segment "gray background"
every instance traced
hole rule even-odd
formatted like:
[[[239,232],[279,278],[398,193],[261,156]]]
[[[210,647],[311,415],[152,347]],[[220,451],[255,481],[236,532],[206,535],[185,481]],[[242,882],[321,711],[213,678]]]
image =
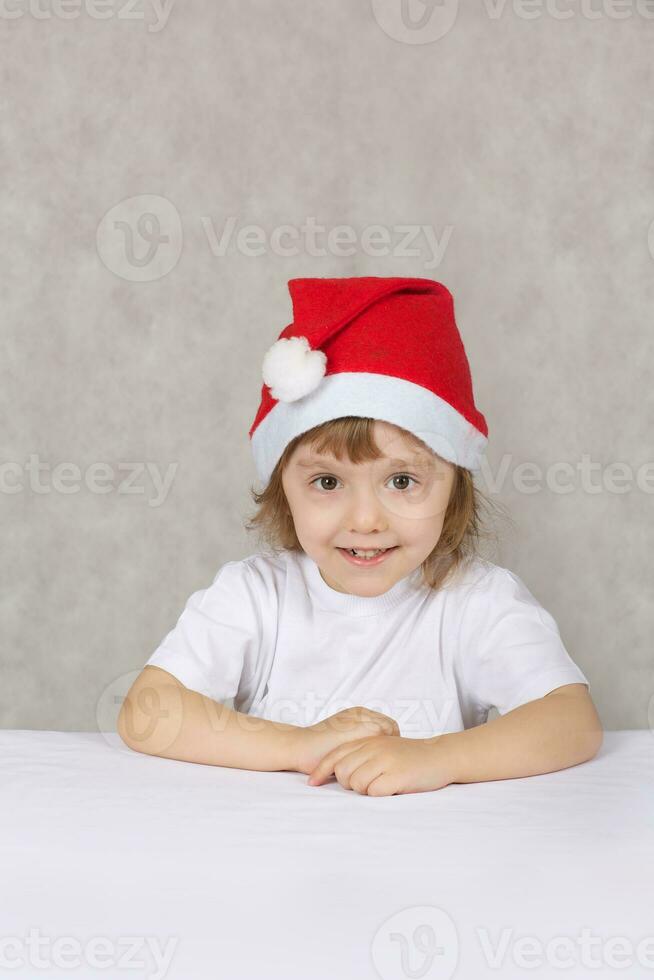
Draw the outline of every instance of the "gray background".
[[[2,672],[0,725],[10,728],[98,730],[122,691],[176,620],[191,592],[209,585],[221,564],[258,550],[241,524],[252,510],[249,488],[256,480],[247,434],[259,402],[261,358],[291,316],[286,280],[299,276],[404,275],[433,277],[450,287],[473,375],[476,400],[489,425],[488,474],[508,467],[496,496],[516,523],[501,526],[494,560],[516,572],[557,620],[570,653],[589,679],[605,728],[646,728],[652,690],[652,493],[636,486],[636,469],[653,458],[651,332],[654,280],[650,227],[654,214],[652,86],[654,23],[634,2],[621,20],[608,1],[593,20],[571,1],[572,18],[561,20],[544,10],[533,19],[511,5],[462,4],[450,29],[430,40],[419,25],[402,31],[398,2],[178,0],[164,24],[148,1],[127,15],[123,0],[101,21],[86,9],[40,18],[16,0],[21,16],[0,19],[4,41],[2,88],[2,462]],[[519,488],[519,464],[579,463],[585,455],[598,464],[599,476],[616,460],[632,468],[626,492],[589,492],[577,477],[569,494]],[[280,255],[269,234],[284,224],[300,230],[311,218],[328,230],[349,224],[358,240],[349,257],[319,238],[319,255],[299,230],[298,255]],[[238,229],[257,224],[267,235],[257,256],[233,239],[222,256],[212,248],[230,216]],[[429,226],[447,244],[437,265],[422,233],[412,243],[415,254],[402,254],[399,226]],[[159,499],[147,469],[121,488],[126,463],[175,470],[166,499]],[[379,224],[388,230],[387,255],[364,246],[363,231]],[[96,462],[115,468],[103,494],[84,482]],[[42,492],[29,480],[29,455],[38,456]],[[156,216],[154,255],[147,258],[153,225],[136,225],[144,213]],[[59,482],[52,471],[63,462],[79,467],[76,486],[74,468]],[[413,16],[428,12],[420,0],[411,0]],[[447,2],[432,17],[457,13]]]

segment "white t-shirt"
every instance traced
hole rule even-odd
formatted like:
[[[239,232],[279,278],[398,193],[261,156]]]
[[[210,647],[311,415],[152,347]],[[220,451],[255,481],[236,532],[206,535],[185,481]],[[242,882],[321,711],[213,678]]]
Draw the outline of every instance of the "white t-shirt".
[[[395,718],[403,737],[424,738],[469,728],[484,722],[492,705],[502,715],[563,685],[589,682],[565,649],[556,622],[513,572],[480,558],[473,558],[450,584],[434,591],[421,583],[419,567],[380,596],[364,597],[338,592],[325,583],[315,562],[304,552],[282,551],[276,554],[256,554],[222,565],[210,587],[192,593],[177,623],[146,662],[167,670],[189,688],[221,703],[232,699],[235,710],[270,720],[306,727],[347,707],[362,705]]]

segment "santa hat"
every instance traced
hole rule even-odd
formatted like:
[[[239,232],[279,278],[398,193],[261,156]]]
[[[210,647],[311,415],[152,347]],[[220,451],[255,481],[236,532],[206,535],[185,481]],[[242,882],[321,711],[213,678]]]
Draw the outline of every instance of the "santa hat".
[[[288,281],[294,321],[284,329],[263,357],[261,402],[249,434],[258,477],[265,486],[289,441],[319,424],[345,416],[368,417],[393,424],[414,434],[442,458],[472,471],[477,470],[489,435],[485,418],[475,407],[469,364],[455,321],[453,297],[445,286],[430,279],[394,277],[357,277],[349,278],[299,278]]]

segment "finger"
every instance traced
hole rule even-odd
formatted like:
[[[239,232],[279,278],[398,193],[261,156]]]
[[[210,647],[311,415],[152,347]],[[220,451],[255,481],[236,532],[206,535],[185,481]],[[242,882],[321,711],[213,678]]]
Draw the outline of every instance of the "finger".
[[[366,739],[343,743],[326,754],[310,774],[307,782],[310,785],[318,785],[334,773],[334,767],[340,760],[355,750],[363,742],[368,741]]]
[[[321,761],[310,774],[307,780],[307,785],[320,785],[328,779],[334,772],[334,767],[337,760],[329,761],[328,757],[324,757]]]
[[[335,761],[333,768],[334,775],[340,784],[346,789],[352,789],[353,787],[351,780],[354,773],[373,760],[376,754],[375,749],[367,739],[359,748],[345,755],[341,758]]]
[[[379,756],[375,756],[371,758],[368,758],[353,769],[349,775],[347,781],[347,787],[362,795],[366,795],[370,784],[385,772],[385,766]],[[341,774],[340,769],[337,777],[341,783]]]
[[[370,781],[367,787],[366,792],[368,796],[388,796],[397,794],[402,792],[397,782],[397,777],[388,772],[382,772]]]
[[[396,721],[391,718],[385,717],[379,724],[380,729],[382,734],[395,735],[399,735],[400,733],[399,727]]]
[[[307,783],[310,785],[319,785],[328,779],[334,772],[334,768],[336,764],[347,752],[351,751],[349,744],[345,746],[341,745],[327,753],[320,761],[310,774]]]

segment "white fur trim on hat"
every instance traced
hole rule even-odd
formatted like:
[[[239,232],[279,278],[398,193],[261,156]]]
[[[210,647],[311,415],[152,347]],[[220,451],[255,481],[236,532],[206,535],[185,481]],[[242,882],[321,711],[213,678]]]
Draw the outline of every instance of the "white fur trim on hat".
[[[310,393],[318,386],[326,371],[327,356],[320,349],[312,350],[306,337],[296,336],[289,338],[281,338],[270,347],[263,358],[262,371],[263,382],[270,387],[273,398],[285,402],[292,402]]]
[[[414,434],[445,460],[455,463],[474,472],[479,468],[482,455],[488,440],[483,434],[446,401],[424,387],[397,377],[366,372],[341,372],[327,376],[306,398],[290,402],[278,401],[258,425],[251,438],[251,446],[258,477],[266,486],[273,470],[288,443],[298,435],[324,422],[344,416],[368,417],[394,424]]]

